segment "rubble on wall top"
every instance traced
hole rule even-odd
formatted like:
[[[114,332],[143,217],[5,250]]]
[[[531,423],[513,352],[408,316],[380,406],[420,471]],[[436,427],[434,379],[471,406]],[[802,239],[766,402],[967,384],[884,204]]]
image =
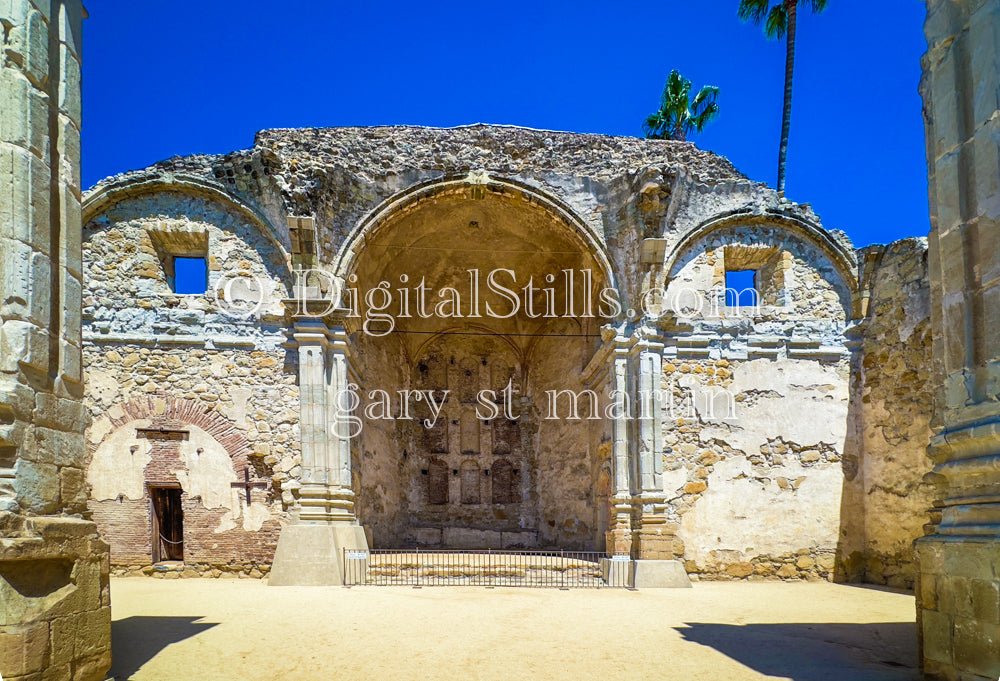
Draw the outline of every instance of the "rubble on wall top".
[[[452,128],[401,126],[283,129],[263,130],[256,135],[256,146],[270,149],[284,159],[362,171],[388,173],[410,169],[460,170],[464,168],[480,168],[508,173],[549,170],[599,178],[613,177],[634,169],[650,165],[681,166],[704,182],[747,181],[746,177],[722,156],[698,149],[693,143],[611,136],[599,134],[546,131],[512,126],[476,124]]]
[[[258,132],[253,148],[220,155],[175,156],[144,168],[104,179],[89,191],[145,177],[183,173],[211,179],[219,167],[242,162],[258,154],[269,158],[286,173],[305,176],[313,169],[338,168],[367,176],[396,174],[410,170],[457,172],[478,169],[513,175],[549,171],[606,180],[653,165],[682,168],[689,177],[707,185],[751,182],[724,157],[697,148],[693,143],[582,133],[546,131],[510,126],[476,124],[453,128],[402,126],[276,129]]]

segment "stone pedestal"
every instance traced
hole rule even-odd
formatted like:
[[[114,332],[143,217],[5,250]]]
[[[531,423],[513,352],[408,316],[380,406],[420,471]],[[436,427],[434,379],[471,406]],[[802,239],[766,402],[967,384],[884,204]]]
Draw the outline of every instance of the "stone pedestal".
[[[634,561],[633,587],[638,588],[691,588],[692,586],[682,562],[674,560],[662,560],[640,559]]]
[[[924,673],[928,679],[987,679],[992,681],[1000,677],[1000,591],[995,571],[1000,562],[1000,538],[976,538],[933,535],[919,539],[915,545],[920,568],[916,594],[918,610],[918,623],[922,644]]]
[[[286,526],[281,534],[269,578],[269,586],[334,586],[345,584],[345,551],[364,552],[368,547],[365,531],[360,525],[308,525],[300,524]]]

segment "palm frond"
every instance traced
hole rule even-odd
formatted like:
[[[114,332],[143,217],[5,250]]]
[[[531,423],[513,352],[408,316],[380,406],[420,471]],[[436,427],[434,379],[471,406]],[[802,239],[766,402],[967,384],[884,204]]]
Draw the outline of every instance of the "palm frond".
[[[751,22],[756,25],[760,25],[767,15],[770,5],[770,0],[741,0],[738,10],[738,18],[744,22]]]
[[[783,38],[787,30],[788,22],[788,16],[785,7],[783,3],[779,3],[772,8],[767,17],[764,29],[765,35],[771,39],[779,39]]]
[[[822,13],[826,8],[829,0],[808,0],[808,3],[812,12],[817,14]]]
[[[692,128],[698,132],[702,132],[706,125],[718,116],[720,108],[716,102],[720,92],[719,88],[714,86],[706,86],[701,89],[694,99],[691,108],[691,114],[690,119]]]

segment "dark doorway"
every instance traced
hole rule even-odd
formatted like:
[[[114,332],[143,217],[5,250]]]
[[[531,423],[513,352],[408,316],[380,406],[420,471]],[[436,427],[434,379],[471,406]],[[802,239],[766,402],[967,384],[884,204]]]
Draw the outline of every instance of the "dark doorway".
[[[152,509],[152,539],[153,553],[152,558],[154,563],[169,561],[183,561],[183,512],[181,504],[181,488],[150,487],[149,491]]]

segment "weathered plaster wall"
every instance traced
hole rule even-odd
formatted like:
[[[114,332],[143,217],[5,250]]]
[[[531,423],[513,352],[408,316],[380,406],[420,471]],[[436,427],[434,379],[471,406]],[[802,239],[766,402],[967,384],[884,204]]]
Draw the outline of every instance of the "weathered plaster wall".
[[[668,419],[665,437],[673,451],[665,457],[664,487],[680,525],[678,533],[688,571],[709,578],[783,577],[820,577],[832,579],[841,517],[842,462],[848,399],[846,361],[820,363],[796,358],[748,360],[679,360],[665,365],[664,378],[674,389],[678,407],[676,418]],[[718,390],[729,391],[735,410],[729,413],[726,395]],[[693,397],[694,417],[684,400]]]
[[[112,564],[121,572],[138,572],[150,565],[154,537],[150,527],[150,496],[146,486],[180,487],[184,520],[183,541],[184,562],[192,569],[205,574],[267,572],[282,519],[281,506],[270,489],[252,490],[251,505],[246,503],[245,491],[230,484],[244,481],[244,470],[253,470],[256,462],[249,442],[234,424],[195,399],[135,398],[122,405],[113,407],[96,421],[90,435],[90,456],[87,479],[91,490],[90,512],[111,543]],[[161,426],[184,432],[183,440],[161,440],[144,432]]]

